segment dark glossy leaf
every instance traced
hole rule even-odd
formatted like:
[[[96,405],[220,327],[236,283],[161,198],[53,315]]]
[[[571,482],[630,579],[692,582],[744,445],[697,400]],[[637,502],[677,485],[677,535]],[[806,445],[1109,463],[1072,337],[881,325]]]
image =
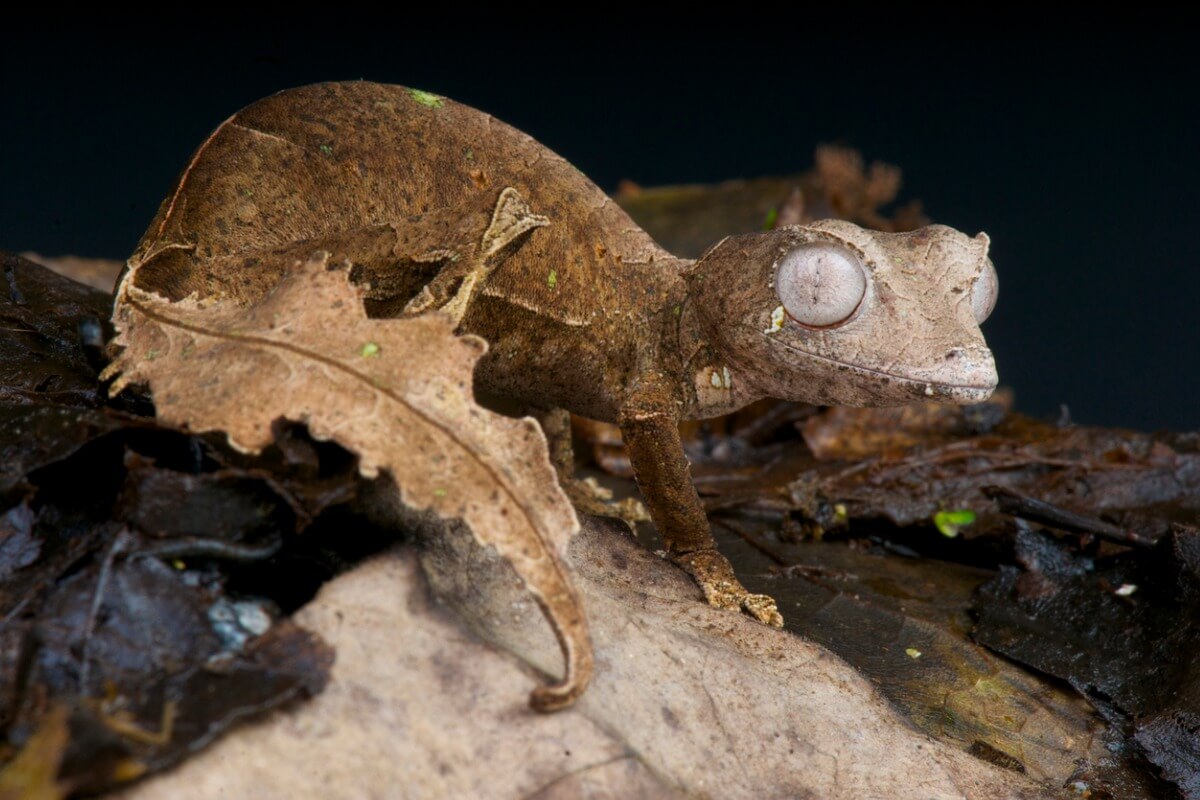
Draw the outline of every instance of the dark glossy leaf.
[[[107,295],[58,275],[45,268],[14,255],[0,252],[0,263],[3,267],[5,283],[0,294],[0,402],[97,406],[103,401],[96,376],[100,349],[104,342],[111,302]]]
[[[1185,797],[1200,797],[1200,694],[1197,690],[1198,675],[1193,654],[1200,652],[1200,610],[1195,573],[1177,554],[1192,552],[1196,530],[1178,527],[1169,540],[1150,550],[1128,550],[1098,559],[1082,555],[1044,533],[1025,530],[1017,535],[1017,558],[1022,568],[1004,566],[997,577],[981,588],[976,608],[979,621],[974,634],[979,642],[1022,663],[1066,680],[1086,697],[1120,730],[1128,730],[1147,758],[1183,791]]]

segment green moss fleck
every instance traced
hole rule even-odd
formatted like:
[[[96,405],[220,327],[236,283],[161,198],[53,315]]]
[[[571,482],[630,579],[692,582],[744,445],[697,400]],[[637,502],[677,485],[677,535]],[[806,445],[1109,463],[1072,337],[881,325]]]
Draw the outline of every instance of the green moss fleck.
[[[434,94],[417,89],[409,88],[406,92],[417,102],[431,108],[440,108],[444,103],[444,99]]]
[[[377,343],[373,342],[367,342],[361,347],[360,355],[365,358],[379,356],[381,349]]]
[[[145,357],[145,361],[152,361],[156,359],[161,355],[161,351],[157,349],[150,349],[147,353]]]
[[[962,528],[975,522],[976,518],[975,512],[968,509],[941,511],[935,513],[933,520],[935,526],[945,537],[952,538],[957,536]]]
[[[434,490],[433,494],[437,497],[445,497],[448,492],[444,489],[439,488]]]
[[[248,188],[242,189],[242,193],[244,197],[250,198],[254,196],[254,191]]]
[[[778,209],[773,207],[767,213],[764,223],[763,230],[769,231],[774,229],[777,223],[779,214]]]
[[[556,270],[550,270],[547,280],[547,284],[549,288],[553,289],[557,286],[558,278]]]
[[[914,659],[918,659],[922,656],[922,652],[916,648],[910,647],[906,648],[905,652],[909,657]]]
[[[466,148],[464,152],[464,156],[467,161],[474,161],[474,154],[472,148]]]
[[[676,304],[673,308],[673,312],[676,317],[679,317],[681,314],[681,305]]]
[[[327,144],[322,144],[318,147],[321,153],[327,156],[331,156],[333,151],[331,146]]]

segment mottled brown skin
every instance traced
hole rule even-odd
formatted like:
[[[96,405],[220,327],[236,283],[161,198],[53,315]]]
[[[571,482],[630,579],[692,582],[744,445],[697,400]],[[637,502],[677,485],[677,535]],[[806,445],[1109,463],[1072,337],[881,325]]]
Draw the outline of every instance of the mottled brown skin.
[[[696,264],[668,254],[577,169],[528,136],[472,108],[402,87],[357,82],[322,84],[286,91],[253,104],[222,124],[197,152],[134,253],[138,285],[177,299],[192,293],[252,301],[316,249],[328,251],[368,288],[368,312],[385,318],[443,307],[461,321],[459,331],[483,336],[492,346],[476,370],[477,387],[536,410],[560,409],[620,424],[645,502],[673,560],[692,573],[713,605],[743,609],[765,623],[782,624],[771,598],[746,593],[715,546],[679,440],[679,420],[721,415],[763,396],[861,405],[899,403],[932,396],[959,402],[984,399],[995,384],[994,367],[976,323],[963,319],[962,300],[986,262],[986,243],[937,226],[910,234],[875,234],[837,221],[725,240]],[[791,322],[771,332],[774,264],[795,243],[825,237],[861,254],[875,282],[856,319],[839,330],[808,330]],[[872,321],[912,306],[924,309],[897,329],[882,332]],[[946,362],[959,368],[946,380]]]

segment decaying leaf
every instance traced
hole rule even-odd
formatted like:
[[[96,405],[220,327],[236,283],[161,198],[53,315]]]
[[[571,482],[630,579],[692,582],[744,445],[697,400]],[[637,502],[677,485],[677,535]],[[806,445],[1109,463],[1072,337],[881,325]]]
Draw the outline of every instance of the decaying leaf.
[[[880,209],[893,201],[898,195],[901,184],[901,171],[897,166],[876,161],[867,166],[861,154],[852,148],[827,144],[817,147],[815,155],[816,171],[820,178],[823,196],[828,205],[828,212],[839,217],[854,220],[868,227],[884,230],[905,230],[919,227],[928,223],[921,210],[921,204],[915,201],[899,208],[892,219],[880,214]]]
[[[855,408],[832,408],[805,421],[802,430],[805,442],[818,459],[854,459],[896,454],[918,445],[928,447],[952,443],[966,437],[988,432],[998,424],[1012,408],[1012,393],[1002,389],[987,402],[965,407],[959,407],[930,403],[884,408],[863,409]]]
[[[1071,552],[1070,546],[1043,533],[1025,530],[1016,534],[1017,559],[1024,569],[1003,565],[998,576],[980,589],[976,611],[979,621],[974,638],[1011,658],[1069,682],[1110,720],[1119,723],[1148,759],[1189,798],[1200,797],[1200,746],[1195,735],[1200,722],[1200,704],[1195,665],[1186,655],[1197,652],[1200,641],[1197,603],[1200,587],[1180,551],[1192,545],[1200,534],[1193,528],[1177,525],[1158,548],[1125,550],[1098,559]]]
[[[79,257],[74,255],[48,256],[33,252],[22,252],[21,257],[45,267],[61,275],[110,295],[114,288],[124,264],[122,260]]]
[[[358,483],[338,459],[323,459],[310,491],[297,470],[236,465],[206,441],[157,427],[147,418],[91,406],[104,392],[75,340],[76,297],[103,310],[109,303],[33,265],[18,261],[10,303],[37,310],[38,337],[22,326],[0,331],[0,350],[28,361],[46,352],[27,345],[53,343],[52,356],[37,363],[44,373],[75,372],[80,392],[30,391],[0,404],[0,488],[9,502],[0,518],[0,764],[0,798],[58,798],[68,791],[90,794],[172,765],[248,716],[321,691],[333,652],[316,637],[277,617],[275,603],[290,609],[307,599],[314,581],[295,570],[272,581],[267,556],[282,549],[281,562],[297,560],[296,545],[322,540],[321,524],[306,537],[283,536],[345,496],[345,488]],[[293,437],[282,444],[303,459],[305,443]]]
[[[814,170],[790,176],[727,181],[714,185],[684,185],[644,188],[623,181],[615,198],[637,223],[673,254],[696,258],[723,235],[764,230],[791,224],[805,224],[821,218],[840,217],[870,228],[887,231],[908,231],[929,223],[916,200],[901,206],[889,218],[880,209],[892,202],[900,190],[900,169],[878,161],[866,166],[862,155],[850,148],[824,144],[816,149]]]
[[[0,327],[6,335],[0,337],[0,403],[7,405],[61,405],[98,406],[103,399],[96,381],[96,368],[90,357],[96,355],[103,343],[104,321],[108,314],[108,298],[103,294],[67,279],[22,258],[0,251],[0,264],[4,270],[5,291],[0,292]]]
[[[906,557],[857,537],[848,543],[837,537],[788,543],[773,535],[779,523],[732,511],[711,517],[718,534],[736,531],[739,536],[722,535],[721,545],[753,591],[770,591],[788,611],[784,629],[829,649],[856,669],[920,730],[967,750],[988,754],[994,764],[1002,753],[1007,766],[1050,784],[1061,784],[1082,760],[1092,764],[1107,756],[1102,739],[1104,727],[1085,702],[1063,686],[1045,683],[1007,660],[996,657],[966,636],[972,624],[969,614],[974,590],[993,575],[992,571],[938,559]],[[906,538],[892,534],[898,545]]]
[[[114,394],[133,381],[150,384],[160,421],[195,431],[224,431],[235,449],[256,453],[274,442],[272,425],[282,418],[305,423],[315,438],[334,441],[358,455],[360,473],[371,478],[384,471],[397,482],[404,504],[465,522],[479,538],[509,560],[538,599],[559,640],[566,664],[562,683],[537,689],[530,700],[536,709],[549,710],[570,703],[588,683],[593,663],[586,622],[561,554],[578,525],[574,512],[558,485],[541,431],[533,420],[503,417],[474,404],[471,372],[487,345],[477,337],[453,337],[451,320],[439,313],[397,320],[369,320],[346,270],[333,268],[324,252],[293,271],[251,307],[189,298],[173,302],[134,286],[134,270],[119,286],[115,321],[123,351],[106,374],[121,375],[112,388]]]

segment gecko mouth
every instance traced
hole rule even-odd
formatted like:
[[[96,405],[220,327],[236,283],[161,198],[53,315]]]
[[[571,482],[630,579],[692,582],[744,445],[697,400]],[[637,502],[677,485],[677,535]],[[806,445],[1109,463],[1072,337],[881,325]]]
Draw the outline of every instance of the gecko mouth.
[[[842,368],[852,370],[866,377],[877,377],[900,383],[912,389],[916,392],[931,396],[949,397],[961,403],[973,403],[986,401],[994,392],[996,385],[995,380],[982,384],[958,383],[925,379],[893,373],[827,357],[815,353],[760,334],[774,345],[802,354],[809,358]]]

